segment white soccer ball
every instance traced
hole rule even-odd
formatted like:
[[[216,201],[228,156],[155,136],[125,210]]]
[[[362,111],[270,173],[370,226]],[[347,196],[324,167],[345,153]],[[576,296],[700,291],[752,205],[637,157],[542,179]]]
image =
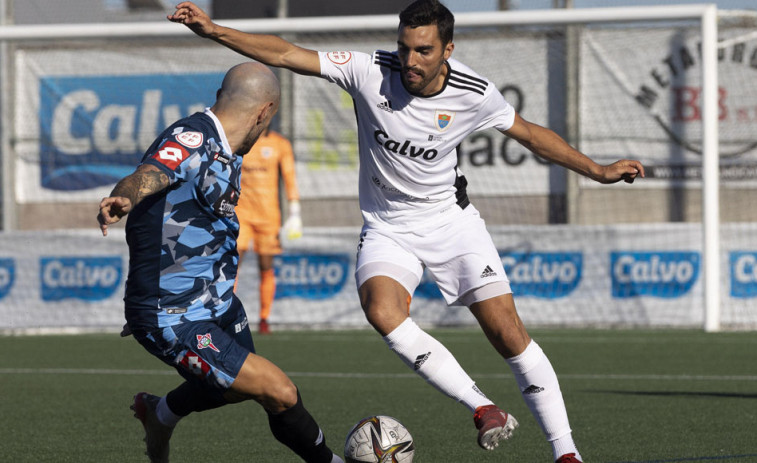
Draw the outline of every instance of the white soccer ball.
[[[412,463],[414,452],[414,444],[413,439],[408,430],[396,419],[388,416],[377,415],[365,418],[356,423],[348,434],[345,445],[344,453],[345,463]]]

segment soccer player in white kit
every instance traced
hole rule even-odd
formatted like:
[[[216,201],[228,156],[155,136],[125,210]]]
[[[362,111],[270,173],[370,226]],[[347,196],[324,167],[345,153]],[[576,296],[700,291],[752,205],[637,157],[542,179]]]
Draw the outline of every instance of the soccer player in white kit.
[[[481,217],[465,195],[466,179],[457,168],[456,146],[473,131],[494,127],[543,158],[602,183],[629,182],[645,173],[640,162],[624,159],[603,167],[573,148],[553,131],[522,119],[491,82],[452,58],[454,15],[437,0],[417,0],[401,11],[396,52],[376,51],[372,55],[351,51],[321,52],[304,49],[273,35],[249,34],[214,24],[204,11],[190,2],[181,2],[168,20],[182,23],[197,33],[262,63],[307,75],[320,76],[344,88],[354,99],[358,122],[360,167],[359,190],[364,225],[360,238],[355,276],[363,309],[368,321],[383,337],[388,346],[408,365],[435,388],[467,407],[473,415],[480,447],[490,450],[509,437],[519,423],[486,397],[443,345],[418,327],[409,316],[409,300],[420,281],[424,267],[428,268],[447,302],[467,305],[495,349],[501,354],[513,372],[525,400],[552,447],[554,459],[559,463],[582,462],[572,434],[556,374],[542,350],[529,336],[518,315],[502,262]]]

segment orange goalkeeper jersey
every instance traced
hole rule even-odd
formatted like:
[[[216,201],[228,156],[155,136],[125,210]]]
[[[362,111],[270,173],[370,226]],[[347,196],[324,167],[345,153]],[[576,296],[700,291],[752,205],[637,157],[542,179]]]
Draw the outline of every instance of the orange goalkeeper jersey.
[[[288,200],[299,200],[299,194],[296,183],[293,152],[291,144],[285,137],[275,131],[269,131],[267,135],[262,135],[247,154],[243,157],[241,183],[241,193],[236,209],[240,224],[251,223],[260,226],[270,225],[275,231],[281,227],[281,213],[279,203],[279,174],[283,179]]]

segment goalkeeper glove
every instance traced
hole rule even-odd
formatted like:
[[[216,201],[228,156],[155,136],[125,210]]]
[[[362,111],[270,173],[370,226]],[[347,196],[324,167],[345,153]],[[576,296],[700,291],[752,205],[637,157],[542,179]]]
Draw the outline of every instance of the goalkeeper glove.
[[[284,235],[290,240],[294,240],[300,238],[302,235],[302,220],[300,215],[301,207],[298,200],[293,200],[289,202],[289,216],[283,226]]]

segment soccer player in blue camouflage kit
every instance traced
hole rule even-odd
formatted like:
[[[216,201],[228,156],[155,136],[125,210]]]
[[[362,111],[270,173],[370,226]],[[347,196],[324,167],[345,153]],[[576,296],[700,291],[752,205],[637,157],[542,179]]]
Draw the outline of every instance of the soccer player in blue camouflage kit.
[[[184,24],[196,33],[260,62],[310,76],[319,76],[341,87],[353,98],[357,120],[360,159],[359,198],[364,223],[359,242],[355,275],[361,304],[367,319],[404,363],[442,393],[468,408],[478,431],[477,443],[489,451],[511,436],[518,425],[516,418],[497,407],[477,386],[447,348],[417,325],[410,316],[408,303],[421,279],[424,269],[428,269],[448,304],[458,303],[469,307],[488,339],[513,372],[522,397],[549,442],[555,463],[581,463],[582,458],[574,441],[557,375],[538,343],[531,339],[518,315],[509,282],[497,250],[482,219],[466,194],[467,181],[457,165],[457,147],[469,133],[493,127],[543,158],[601,183],[630,182],[645,175],[640,161],[624,159],[602,166],[572,147],[551,130],[523,119],[490,81],[452,57],[454,15],[437,0],[414,0],[399,15],[396,51],[377,50],[371,54],[346,50],[325,52],[302,48],[274,35],[246,33],[216,24],[192,2],[181,2],[167,19]]]
[[[270,427],[275,437],[307,462],[322,463],[343,462],[327,446],[319,426],[304,407],[298,389],[276,365],[256,354],[243,306],[233,292],[238,260],[235,241],[240,227],[233,209],[239,197],[242,156],[235,153],[247,153],[278,109],[280,90],[277,79],[267,67],[258,63],[244,63],[229,69],[212,107],[176,122],[163,132],[147,151],[136,171],[118,182],[110,196],[101,200],[98,220],[104,236],[109,226],[128,214],[126,237],[130,254],[130,264],[124,301],[127,328],[147,351],[178,370],[185,381],[162,398],[143,392],[135,396],[132,408],[145,429],[148,458],[153,462],[168,462],[169,440],[178,421],[189,414],[251,399],[261,404],[268,414]]]

